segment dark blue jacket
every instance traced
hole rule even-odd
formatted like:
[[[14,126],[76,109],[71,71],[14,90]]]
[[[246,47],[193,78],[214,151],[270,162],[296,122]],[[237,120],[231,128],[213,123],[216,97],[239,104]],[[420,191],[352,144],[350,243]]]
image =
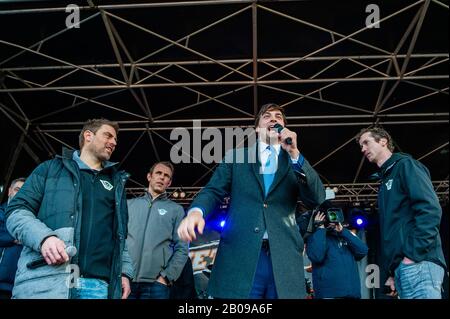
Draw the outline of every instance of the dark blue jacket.
[[[7,227],[11,234],[23,244],[24,248],[18,263],[18,268],[13,293],[13,298],[26,299],[34,298],[43,299],[67,299],[71,297],[70,285],[67,280],[74,277],[68,275],[69,271],[67,264],[55,265],[47,265],[31,270],[26,267],[28,262],[41,258],[40,246],[44,239],[50,236],[56,236],[65,242],[65,246],[75,246],[79,252],[80,245],[82,212],[82,194],[79,167],[73,159],[73,151],[66,150],[63,155],[44,162],[38,166],[28,178],[20,190],[9,203],[6,213]],[[109,298],[120,299],[122,294],[121,279],[122,274],[133,279],[133,267],[126,246],[128,215],[125,192],[125,183],[129,175],[122,171],[116,171],[113,176],[113,190],[115,194],[115,218],[114,239],[111,243],[114,248],[112,258],[111,274],[109,282]],[[79,255],[77,254],[69,261],[77,266]]]
[[[312,263],[313,272],[312,273],[314,294],[315,298],[361,298],[361,290],[358,269],[356,261],[360,260],[368,253],[368,246],[348,230],[344,229],[341,233],[329,232],[323,228],[318,228],[307,240],[306,251],[308,256]]]
[[[439,231],[442,214],[442,209],[432,184],[429,171],[424,165],[407,154],[401,153],[394,153],[382,166],[375,176],[381,179],[378,198],[378,204],[380,220],[381,242],[381,264],[382,276],[392,276],[403,258],[407,257],[415,262],[430,261],[446,268]]]
[[[17,268],[17,263],[21,252],[23,247],[20,245],[14,243],[14,239],[9,233],[6,228],[5,210],[6,210],[7,203],[3,203],[5,204],[0,205],[0,290],[5,291],[12,291],[15,276]]]

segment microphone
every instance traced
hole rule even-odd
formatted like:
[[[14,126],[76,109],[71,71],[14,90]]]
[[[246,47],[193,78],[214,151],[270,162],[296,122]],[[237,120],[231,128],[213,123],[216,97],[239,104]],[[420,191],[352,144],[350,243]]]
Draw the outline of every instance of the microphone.
[[[284,128],[284,127],[278,123],[274,125],[274,127],[277,131],[279,134]],[[291,145],[292,143],[292,138],[289,137],[285,139],[285,142],[287,145]]]
[[[38,259],[30,262],[26,265],[28,269],[35,269],[43,266],[48,265],[44,258],[42,257]],[[65,249],[65,250],[69,257],[72,257],[76,255],[77,251],[77,250],[75,246],[67,246]]]

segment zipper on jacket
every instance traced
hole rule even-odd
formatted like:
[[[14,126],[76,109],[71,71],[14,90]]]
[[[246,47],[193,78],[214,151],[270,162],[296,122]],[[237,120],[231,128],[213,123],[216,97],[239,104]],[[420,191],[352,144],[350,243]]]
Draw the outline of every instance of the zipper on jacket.
[[[148,223],[150,218],[151,212],[153,206],[153,202],[150,198],[150,203],[146,220],[145,229],[144,227],[143,237],[141,240],[141,246],[139,252],[142,256],[142,252],[144,247],[145,240],[145,235],[147,231]],[[136,279],[138,279],[138,277],[141,268],[142,262],[142,257],[139,264],[139,272],[137,269],[136,272]]]
[[[2,246],[2,251],[0,257],[0,265],[2,263],[6,249],[6,247],[3,248]]]
[[[113,229],[113,237],[122,230],[123,232],[123,222],[121,214],[122,209],[122,196],[125,189],[125,184],[130,175],[127,173],[116,172],[112,177],[113,182],[115,187],[115,202],[118,202],[114,209],[115,214],[114,219],[117,220],[117,230]],[[122,277],[121,271],[122,269],[122,259],[123,253],[120,246],[121,240],[119,237],[119,241],[115,240],[115,246],[119,246],[113,250],[113,256],[118,249],[118,258],[112,258],[112,262],[110,276],[110,282],[108,288],[108,297],[114,296],[115,291],[119,289],[121,290],[121,281],[120,277]],[[119,281],[114,276],[118,273],[114,270],[119,267],[118,271],[119,275]],[[125,233],[123,240],[125,244],[126,235]],[[117,261],[119,261],[119,266],[117,265]]]

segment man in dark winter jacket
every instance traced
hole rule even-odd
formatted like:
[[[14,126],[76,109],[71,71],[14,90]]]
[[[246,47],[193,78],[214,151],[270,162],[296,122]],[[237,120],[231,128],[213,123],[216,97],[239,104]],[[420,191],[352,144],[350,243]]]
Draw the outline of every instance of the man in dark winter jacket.
[[[368,248],[366,244],[340,223],[329,223],[325,222],[325,215],[322,211],[318,211],[313,214],[315,228],[312,234],[307,237],[306,252],[312,263],[312,273],[314,297],[318,299],[327,298],[350,298],[357,299],[361,298],[361,289],[357,261],[361,260],[368,253]]]
[[[5,211],[8,204],[17,193],[23,185],[25,181],[25,178],[18,178],[13,180],[8,190],[8,201],[0,205],[0,299],[10,299],[17,267],[17,263],[23,246],[19,244],[17,240],[10,235],[6,228],[5,217]]]
[[[379,171],[376,175],[381,181],[378,197],[378,204],[380,219],[381,243],[381,271],[387,279],[385,285],[390,287],[394,295],[396,291],[401,299],[440,299],[445,266],[439,231],[442,212],[440,204],[432,185],[428,169],[422,164],[407,154],[399,153],[393,153],[394,148],[392,138],[383,128],[375,127],[361,130],[356,139],[365,157],[371,162],[377,164]]]
[[[66,151],[63,155],[40,164],[27,179],[21,190],[8,205],[6,217],[8,231],[24,245],[20,258],[13,291],[13,298],[68,299],[66,298],[85,299],[127,298],[130,292],[130,280],[133,276],[133,269],[126,247],[128,213],[124,186],[129,174],[117,169],[117,163],[108,162],[117,144],[118,124],[104,119],[95,119],[85,122],[79,137],[80,151]]]

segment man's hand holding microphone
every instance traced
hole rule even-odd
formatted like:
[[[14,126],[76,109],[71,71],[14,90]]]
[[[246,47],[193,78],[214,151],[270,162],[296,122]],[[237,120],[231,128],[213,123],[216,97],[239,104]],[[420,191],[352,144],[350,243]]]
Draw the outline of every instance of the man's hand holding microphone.
[[[38,259],[27,264],[28,269],[34,269],[42,266],[49,265],[58,265],[63,264],[69,261],[69,259],[75,255],[77,251],[75,246],[66,246],[64,242],[60,239],[55,236],[50,236],[44,240],[41,246],[41,252],[42,258]]]

